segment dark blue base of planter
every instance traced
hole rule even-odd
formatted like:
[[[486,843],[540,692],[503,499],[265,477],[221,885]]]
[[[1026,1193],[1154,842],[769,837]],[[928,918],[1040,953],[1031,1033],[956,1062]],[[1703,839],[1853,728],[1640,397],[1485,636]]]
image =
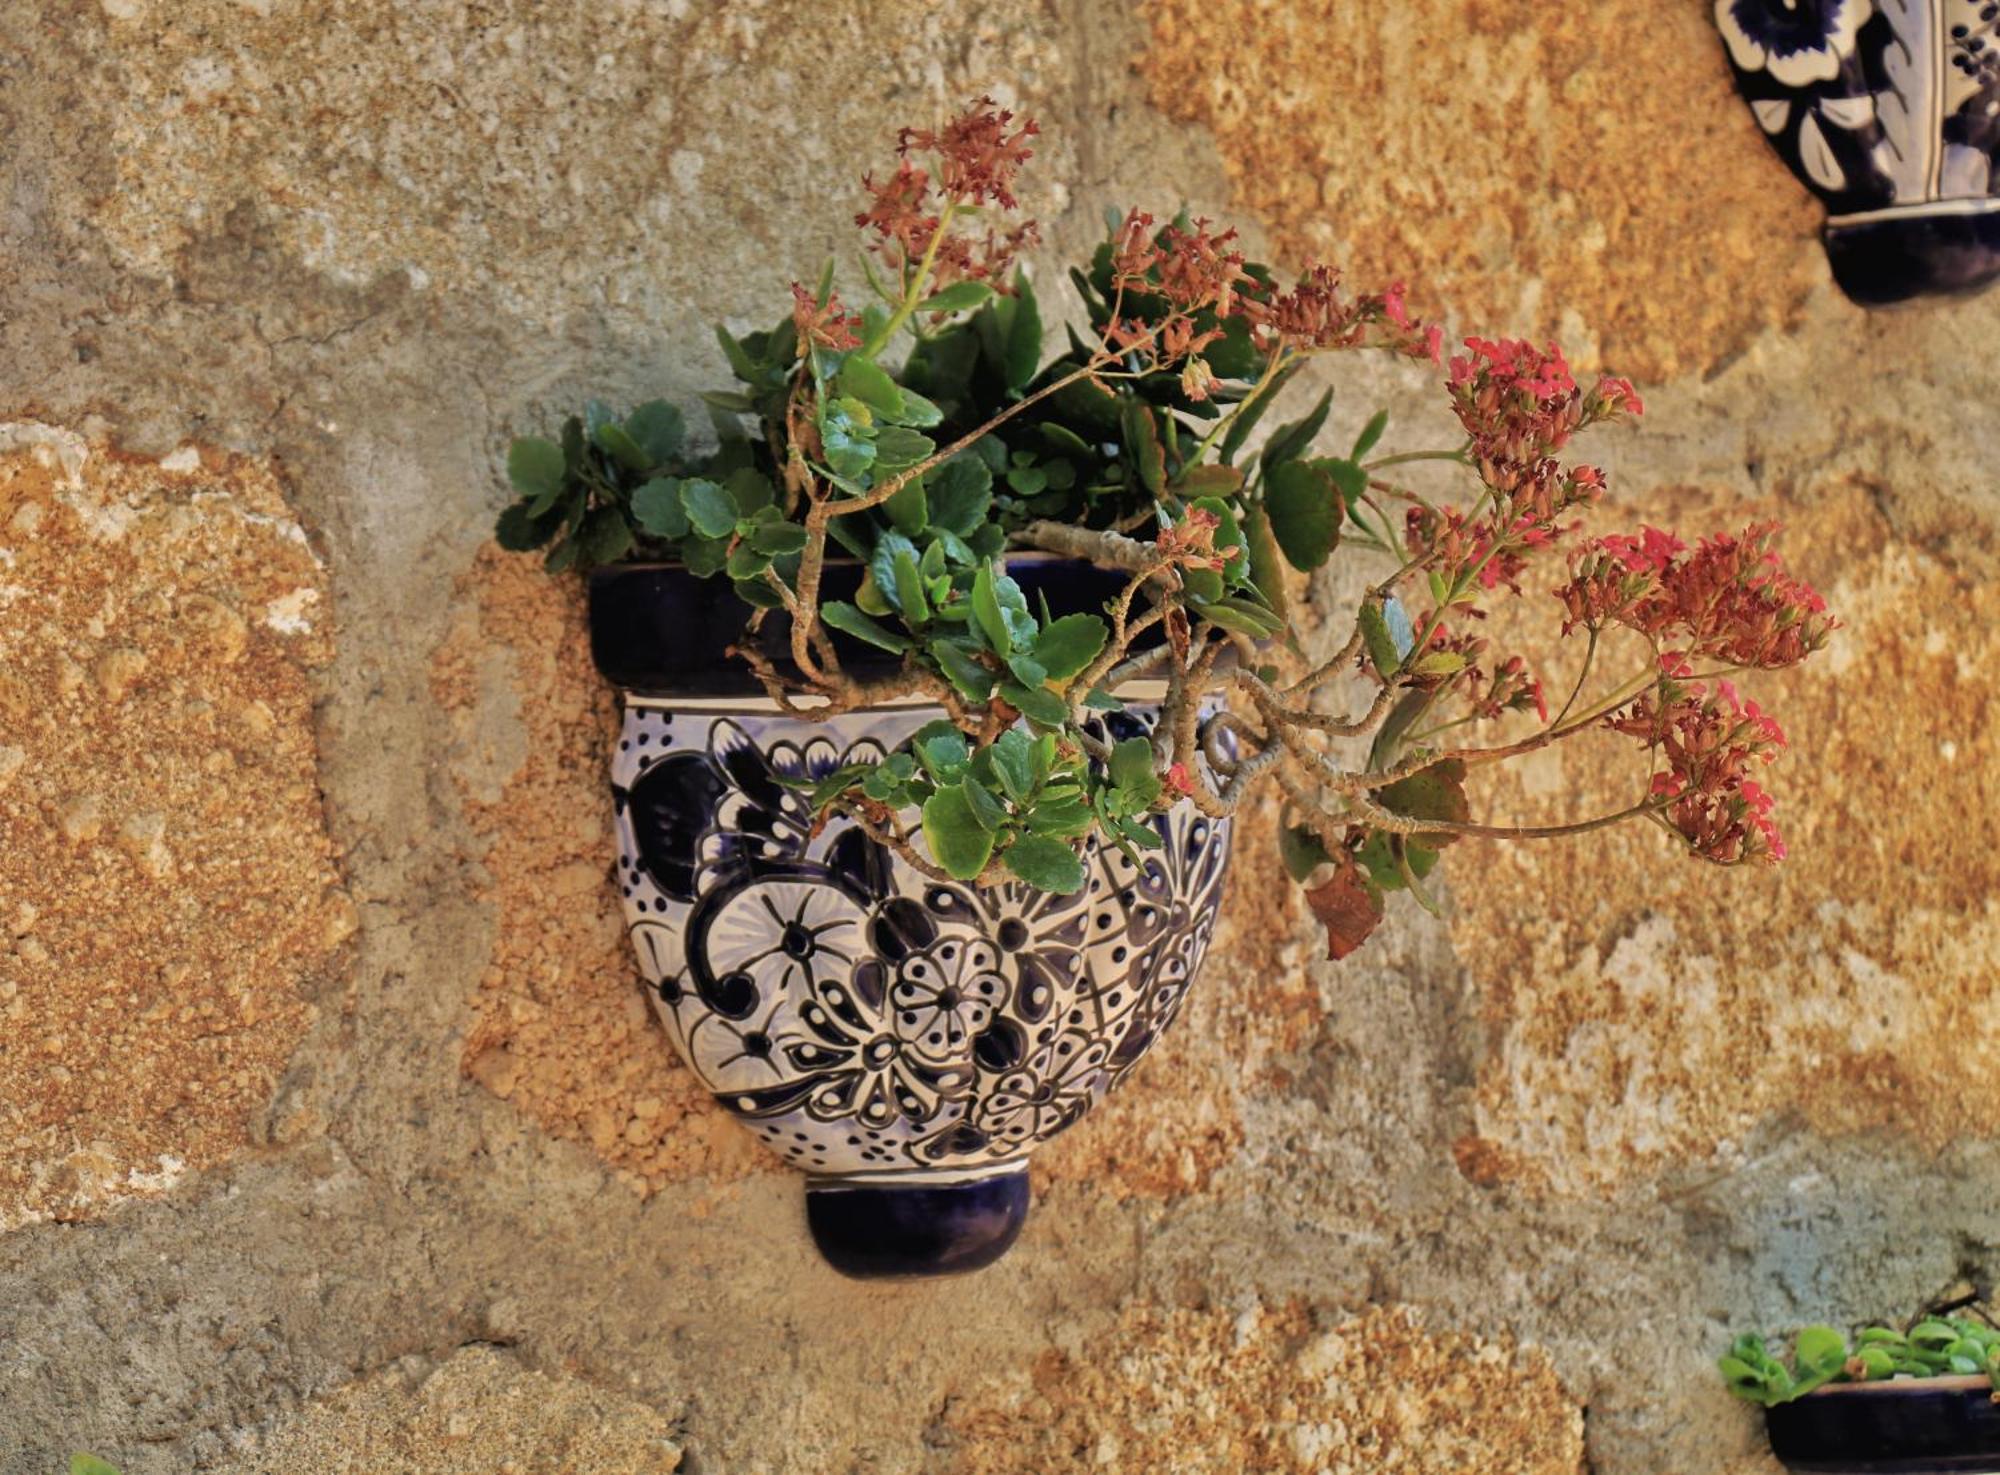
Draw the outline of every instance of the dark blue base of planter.
[[[2000,1407],[1993,1403],[1993,1388],[1983,1379],[1966,1378],[1863,1385],[1817,1392],[1767,1410],[1765,1423],[1774,1455],[1794,1475],[1956,1475],[2000,1471]]]
[[[1836,218],[1827,224],[1823,236],[1835,280],[1849,298],[1863,307],[1891,306],[1930,296],[1957,296],[1979,291],[2000,278],[2000,211],[1989,209],[1974,213],[1938,209],[1847,224]]]
[[[980,1269],[994,1262],[1012,1245],[1024,1223],[1030,1203],[1029,1177],[1025,1167],[1012,1172],[961,1183],[934,1186],[809,1184],[806,1193],[807,1220],[820,1253],[837,1270],[852,1277],[869,1279],[951,1275]]]

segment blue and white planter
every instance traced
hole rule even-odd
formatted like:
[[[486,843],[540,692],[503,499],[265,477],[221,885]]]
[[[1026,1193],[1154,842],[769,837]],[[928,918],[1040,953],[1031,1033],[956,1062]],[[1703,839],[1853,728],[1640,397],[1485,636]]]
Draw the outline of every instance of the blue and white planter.
[[[777,712],[726,648],[740,639],[747,612],[722,580],[699,580],[672,566],[625,565],[597,571],[590,582],[593,657],[623,694],[624,720],[612,767],[625,918],[658,1015],[691,1069],[722,1105],[807,1176],[807,1222],[833,1266],[857,1277],[951,1273],[989,1265],[1015,1240],[1029,1207],[1028,1156],[1075,1122],[1130,1071],[1174,1018],[1210,941],[1229,848],[1229,827],[1182,805],[1153,821],[1166,844],[1135,863],[1113,847],[1091,854],[1087,888],[1066,898],[1012,883],[986,889],[931,881],[841,819],[819,827],[794,781],[889,751],[942,711],[918,704],[811,723]],[[1117,581],[1085,565],[1039,558],[1009,565],[1032,599],[1040,589],[1058,611],[1100,605]],[[1104,718],[1114,737],[1145,729],[1156,711],[1138,703]],[[842,652],[855,675],[885,657],[857,646]],[[842,597],[857,571],[829,569],[829,597]],[[763,636],[775,658],[787,637],[779,620]]]
[[[1827,206],[1824,240],[1835,279],[1851,300],[1868,307],[1979,290],[2000,275],[2000,4],[1992,0],[1715,0],[1715,14],[1739,88],[1767,138],[1788,166]]]

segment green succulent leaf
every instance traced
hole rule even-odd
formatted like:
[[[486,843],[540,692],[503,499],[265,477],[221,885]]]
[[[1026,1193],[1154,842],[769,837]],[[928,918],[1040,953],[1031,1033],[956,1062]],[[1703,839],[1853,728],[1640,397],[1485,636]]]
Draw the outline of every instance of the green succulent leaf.
[[[1153,409],[1142,401],[1131,398],[1122,409],[1121,422],[1126,450],[1145,489],[1157,496],[1165,490],[1167,480],[1165,450]]]
[[[739,506],[729,492],[715,482],[704,478],[695,478],[681,482],[681,498],[683,507],[694,530],[709,539],[727,538],[734,532],[739,516]]]
[[[1045,672],[1045,679],[1065,682],[1082,672],[1102,651],[1109,638],[1109,628],[1103,619],[1091,613],[1076,613],[1060,617],[1044,626],[1033,639],[1032,654]]]
[[[889,420],[896,420],[905,412],[905,394],[888,373],[870,359],[853,353],[843,363],[838,382],[838,392],[866,404],[875,414]]]
[[[829,601],[822,606],[820,616],[827,625],[887,651],[902,653],[911,647],[907,638],[890,630],[852,604],[842,601]]]
[[[935,862],[956,879],[970,880],[979,876],[991,857],[995,841],[994,832],[981,823],[961,784],[937,789],[924,803],[922,809],[922,831]]]
[[[1343,509],[1340,490],[1333,477],[1318,463],[1289,459],[1267,469],[1264,502],[1272,534],[1288,562],[1296,568],[1306,572],[1323,566],[1339,540]]]
[[[982,704],[990,699],[997,679],[993,672],[957,643],[949,640],[936,640],[926,647],[945,676],[959,693],[969,701]]]
[[[1232,462],[1258,424],[1305,361],[1301,358],[1296,358],[1236,409],[1218,449],[1221,460],[1226,463]]]
[[[800,552],[805,548],[809,536],[801,525],[782,521],[757,523],[750,533],[750,541],[761,552],[774,556]]]
[[[1261,454],[1261,462],[1268,472],[1271,467],[1296,458],[1304,453],[1325,423],[1331,405],[1332,389],[1327,389],[1306,417],[1279,428],[1272,435]]]
[[[1086,877],[1084,865],[1070,846],[1053,837],[1030,834],[1017,839],[1004,853],[1004,860],[1009,870],[1019,879],[1037,889],[1057,894],[1073,894],[1083,887]]]
[[[1010,314],[1005,324],[1006,338],[1004,350],[1003,377],[1009,391],[1017,394],[1023,391],[1034,377],[1042,353],[1043,325],[1036,296],[1024,270],[1017,270]]]
[[[1060,726],[1068,720],[1069,710],[1067,703],[1044,688],[1024,686],[1013,682],[1003,682],[999,689],[999,695],[1011,705],[1035,722],[1052,727]]]
[[[639,405],[627,418],[624,429],[646,456],[648,469],[666,464],[679,455],[685,438],[685,421],[680,409],[665,401],[655,400]]]
[[[1350,459],[1358,463],[1377,445],[1386,429],[1390,413],[1386,408],[1376,412],[1365,425],[1357,437],[1350,453]]]
[[[651,469],[653,463],[636,439],[618,422],[606,422],[597,425],[593,433],[593,440],[627,472],[643,473]]]
[[[993,289],[985,283],[970,280],[953,283],[917,304],[916,311],[926,313],[949,313],[965,311],[981,306],[994,296]]]
[[[881,426],[876,433],[877,464],[882,470],[891,471],[918,465],[930,457],[936,449],[934,442],[927,436],[901,425],[890,424]]]
[[[531,504],[526,501],[517,501],[502,511],[496,525],[496,538],[501,548],[511,552],[522,552],[541,547],[554,535],[560,520],[555,518],[538,518],[533,515]]]
[[[527,497],[553,499],[562,489],[566,474],[566,461],[562,449],[553,442],[537,437],[526,437],[511,442],[508,455],[508,475],[513,487]]]
[[[633,517],[643,531],[654,537],[669,541],[677,541],[688,534],[691,524],[681,494],[682,481],[675,478],[653,478],[642,485],[632,493],[631,508]]]
[[[969,537],[987,520],[992,500],[992,472],[977,456],[962,453],[926,475],[931,526],[947,529],[961,538]]]
[[[577,537],[579,545],[578,564],[589,567],[613,563],[634,547],[634,536],[624,514],[617,507],[601,506],[589,512]]]
[[[994,772],[1007,796],[1017,803],[1025,802],[1032,793],[1036,783],[1034,750],[1035,744],[1029,736],[1018,728],[1010,728],[1000,734],[990,747]]]
[[[898,606],[906,623],[917,626],[928,622],[931,613],[916,559],[908,549],[898,549],[893,556],[893,572]]]
[[[1470,820],[1469,802],[1464,790],[1465,764],[1459,759],[1447,759],[1375,791],[1377,801],[1390,812],[1414,819],[1464,823]],[[1422,832],[1413,837],[1418,843],[1432,849],[1442,849],[1459,837],[1451,832]]]
[[[1031,643],[1036,635],[1036,623],[1017,583],[989,562],[982,565],[975,576],[971,596],[974,619],[993,649],[1004,656]]]

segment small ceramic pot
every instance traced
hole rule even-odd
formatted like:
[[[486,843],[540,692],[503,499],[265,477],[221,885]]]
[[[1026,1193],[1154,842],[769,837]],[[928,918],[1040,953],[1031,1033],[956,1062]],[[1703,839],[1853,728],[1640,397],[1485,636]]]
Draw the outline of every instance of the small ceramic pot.
[[[2000,277],[2000,198],[1995,192],[1996,156],[2000,156],[2000,9],[1990,0],[1715,0],[1715,14],[1740,91],[1774,150],[1828,208],[1823,236],[1834,277],[1847,296],[1863,306],[1890,305],[1922,296],[1976,291]]]
[[[777,711],[728,647],[743,639],[747,611],[723,580],[698,580],[675,566],[623,565],[595,572],[590,583],[593,657],[623,696],[622,729],[612,766],[625,916],[658,1015],[691,1069],[722,1105],[807,1176],[807,1221],[820,1250],[838,1270],[862,1277],[974,1270],[995,1260],[1017,1237],[1030,1203],[1026,1160],[1037,1146],[1075,1123],[1136,1064],[1173,1018],[1204,956],[1220,896],[1231,828],[1182,805],[1152,821],[1165,845],[1135,863],[1116,848],[1092,849],[1085,889],[1064,897],[1012,883],[986,888],[933,882],[842,819],[819,826],[797,781],[888,753],[942,710],[915,704],[810,722]],[[1087,565],[1035,558],[1008,565],[1033,603],[1045,594],[1053,612],[1101,607],[1120,581]],[[1157,710],[1137,701],[1103,719],[1109,738],[1148,730]],[[884,654],[843,643],[843,665],[856,677],[883,671]],[[829,568],[826,597],[850,597],[859,568]],[[781,662],[789,629],[773,618],[759,638]]]
[[[1802,1475],[1944,1475],[1948,1472],[2000,1472],[2000,1406],[1994,1405],[1994,1387],[1985,1377],[1948,1377],[1830,1385],[1765,1412],[1772,1452],[1787,1469]]]

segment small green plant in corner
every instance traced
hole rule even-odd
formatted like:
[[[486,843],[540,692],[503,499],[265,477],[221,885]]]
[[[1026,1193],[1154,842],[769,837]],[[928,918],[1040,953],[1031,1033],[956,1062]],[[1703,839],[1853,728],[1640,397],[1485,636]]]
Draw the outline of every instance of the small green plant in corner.
[[[1094,841],[1135,851],[1162,843],[1148,817],[1182,801],[1219,820],[1271,785],[1285,797],[1282,854],[1339,958],[1372,933],[1392,892],[1435,910],[1428,881],[1445,847],[1464,839],[1539,840],[1631,821],[1656,828],[1684,854],[1730,866],[1784,855],[1762,771],[1785,743],[1777,723],[1733,683],[1805,660],[1835,627],[1819,595],[1779,565],[1771,524],[1686,542],[1656,527],[1587,538],[1579,520],[1608,490],[1603,471],[1568,456],[1579,433],[1640,414],[1634,386],[1614,377],[1577,378],[1556,346],[1470,338],[1446,361],[1439,329],[1411,319],[1401,284],[1354,294],[1323,264],[1286,281],[1206,220],[1112,211],[1096,250],[1069,269],[1061,324],[1019,262],[1039,238],[1012,193],[1038,129],[984,98],[937,129],[902,129],[894,163],[862,178],[860,290],[842,298],[831,262],[766,329],[716,335],[735,384],[702,395],[708,426],[697,436],[676,407],[656,400],[624,415],[593,403],[551,437],[515,440],[498,540],[563,572],[631,558],[670,561],[729,585],[785,654],[744,639],[736,649],[779,710],[812,721],[901,701],[933,703],[944,715],[882,761],[815,777],[812,797],[933,878],[1074,892],[1087,880],[1081,850]],[[1635,770],[1625,801],[1606,812],[1528,826],[1474,814],[1479,771],[1595,732],[1627,741]],[[1329,389],[1286,418],[1279,406],[1310,365],[1369,349],[1438,365],[1452,433],[1385,452],[1386,414],[1360,415],[1335,437]],[[1035,607],[1008,571],[1009,556],[1038,553],[1085,561],[1118,576],[1116,597],[1068,614]],[[1488,616],[1529,591],[1573,652],[1559,676],[1500,646]],[[1296,583],[1337,559],[1370,561],[1362,593],[1344,610],[1295,606]],[[1165,691],[1151,736],[1111,743],[1100,715],[1141,678]],[[866,571],[851,596],[825,592],[832,560]],[[1424,463],[1461,479],[1456,493],[1414,476]]]
[[[120,1471],[109,1463],[91,1454],[79,1452],[71,1456],[68,1466],[68,1475],[120,1475]]]
[[[1936,1315],[1924,1317],[1904,1331],[1874,1324],[1857,1331],[1851,1344],[1842,1333],[1828,1326],[1807,1327],[1796,1334],[1788,1361],[1770,1352],[1771,1339],[1752,1333],[1739,1336],[1717,1365],[1728,1387],[1735,1396],[1768,1408],[1788,1402],[1825,1385],[1958,1376],[1985,1376],[2000,1385],[2000,1329],[1986,1322],[1958,1316]]]

